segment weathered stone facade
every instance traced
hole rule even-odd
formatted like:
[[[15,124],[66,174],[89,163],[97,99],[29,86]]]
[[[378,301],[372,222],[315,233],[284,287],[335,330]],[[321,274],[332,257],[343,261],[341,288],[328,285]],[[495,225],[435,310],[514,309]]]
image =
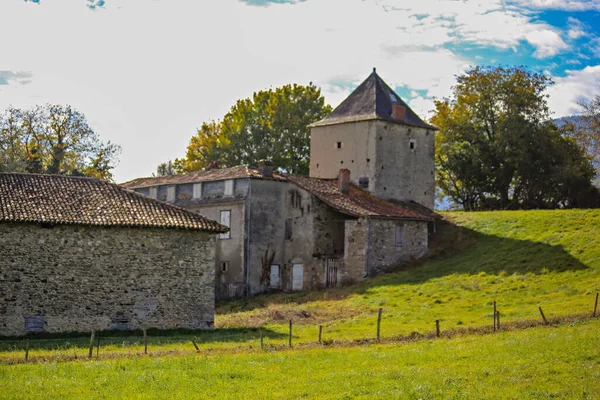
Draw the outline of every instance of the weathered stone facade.
[[[0,335],[23,335],[26,322],[43,320],[44,330],[49,332],[102,330],[112,328],[154,327],[159,328],[211,328],[214,322],[214,261],[215,257],[214,234],[195,230],[131,227],[112,227],[69,225],[42,225],[35,223],[0,223]]]
[[[311,132],[311,176],[319,178],[330,179],[336,178],[341,168],[350,169],[352,183],[360,187],[363,181],[363,188],[369,191],[376,197],[388,200],[414,201],[431,209],[434,207],[434,170],[435,132],[431,129],[409,126],[386,121],[371,120],[314,127]]]

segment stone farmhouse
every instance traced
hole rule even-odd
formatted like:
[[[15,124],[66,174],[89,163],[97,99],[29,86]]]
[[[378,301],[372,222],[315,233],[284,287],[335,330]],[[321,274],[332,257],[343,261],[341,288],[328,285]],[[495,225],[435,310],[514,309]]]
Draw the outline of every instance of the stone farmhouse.
[[[121,185],[146,196],[178,206],[215,220],[231,229],[216,236],[216,296],[222,298],[256,294],[268,290],[311,290],[354,282],[412,259],[424,256],[428,251],[428,236],[438,215],[432,211],[434,204],[434,144],[436,128],[422,121],[374,71],[364,82],[327,117],[311,126],[310,177],[279,174],[267,161],[256,168],[245,166],[208,170],[182,175],[136,179]]]
[[[202,216],[138,194],[99,179],[45,175],[0,173],[0,336],[12,336],[34,331],[84,331],[110,329],[131,329],[135,327],[176,328],[211,328],[214,322],[215,234],[225,234],[228,229]]]

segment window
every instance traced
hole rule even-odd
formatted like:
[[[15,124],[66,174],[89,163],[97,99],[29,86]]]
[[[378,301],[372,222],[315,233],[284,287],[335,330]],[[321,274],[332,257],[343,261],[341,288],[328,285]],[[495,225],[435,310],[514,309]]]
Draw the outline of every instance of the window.
[[[223,261],[225,262],[221,262],[221,272],[225,273],[226,272],[228,271],[229,267],[229,262],[227,261]]]
[[[224,196],[233,196],[234,181],[232,180],[226,180],[225,183]]]
[[[337,148],[340,149],[342,148],[342,142],[337,142],[336,145]]]
[[[155,199],[157,199],[157,195],[158,189],[157,187],[151,187],[149,190],[149,197]]]
[[[176,187],[174,186],[169,186],[167,189],[167,201],[170,202],[174,202],[176,197]]]
[[[359,177],[359,187],[364,189],[368,189],[369,183],[369,178],[366,176],[363,176]]]
[[[202,183],[197,183],[193,184],[193,199],[200,199],[202,196]]]
[[[273,288],[279,288],[280,286],[280,269],[279,265],[271,265],[270,268],[270,287]]]
[[[285,240],[290,240],[292,239],[292,235],[293,221],[291,218],[289,218],[285,220]]]
[[[231,211],[229,210],[222,210],[224,211],[220,211],[220,221],[221,225],[223,225],[229,228],[231,228]],[[229,231],[225,233],[219,234],[219,239],[227,239],[231,238],[231,232],[229,229]]]
[[[398,246],[402,246],[404,242],[404,230],[405,226],[403,225],[398,225],[397,227],[396,225],[395,240],[395,245]]]
[[[409,143],[409,147],[411,151],[414,151],[416,148],[416,140],[414,139],[410,139]]]

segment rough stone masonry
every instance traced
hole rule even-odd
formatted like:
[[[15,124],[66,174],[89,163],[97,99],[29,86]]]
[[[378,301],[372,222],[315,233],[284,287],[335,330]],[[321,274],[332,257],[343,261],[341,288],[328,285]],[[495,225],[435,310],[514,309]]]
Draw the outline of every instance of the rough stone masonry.
[[[35,223],[0,223],[0,335],[22,335],[25,329],[53,332],[102,330],[112,328],[128,329],[140,327],[171,328],[208,328],[214,325],[214,234],[189,230],[154,228],[104,227],[67,225],[46,226]]]

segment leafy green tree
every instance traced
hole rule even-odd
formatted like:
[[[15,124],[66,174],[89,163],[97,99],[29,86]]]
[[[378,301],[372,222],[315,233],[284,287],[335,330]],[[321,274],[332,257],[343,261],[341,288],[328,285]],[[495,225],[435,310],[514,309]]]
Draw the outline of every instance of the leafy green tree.
[[[168,176],[176,175],[178,173],[177,172],[175,168],[174,163],[171,159],[166,162],[161,163],[157,166],[157,170],[155,176],[161,177]]]
[[[115,166],[120,149],[118,145],[102,142],[94,131],[88,124],[84,115],[70,106],[47,105],[24,109],[10,108],[0,115],[0,171],[25,172],[88,176],[106,179],[112,179],[111,171]]]
[[[584,202],[582,198],[587,196],[594,170],[581,148],[551,121],[545,91],[552,81],[544,75],[532,72],[522,67],[487,67],[477,66],[459,76],[451,98],[435,101],[436,110],[431,122],[440,128],[436,143],[437,183],[443,194],[466,210],[491,209],[575,207]]]
[[[297,85],[286,85],[280,88],[265,90],[254,93],[252,98],[238,100],[222,120],[203,123],[195,136],[191,138],[184,158],[175,160],[175,167],[180,172],[196,171],[206,167],[212,162],[218,162],[220,166],[226,167],[243,164],[257,166],[260,159],[271,159],[275,166],[290,173],[307,175],[309,167],[310,141],[310,130],[308,125],[325,117],[331,112],[331,107],[326,104],[320,90],[311,83],[307,86]]]

